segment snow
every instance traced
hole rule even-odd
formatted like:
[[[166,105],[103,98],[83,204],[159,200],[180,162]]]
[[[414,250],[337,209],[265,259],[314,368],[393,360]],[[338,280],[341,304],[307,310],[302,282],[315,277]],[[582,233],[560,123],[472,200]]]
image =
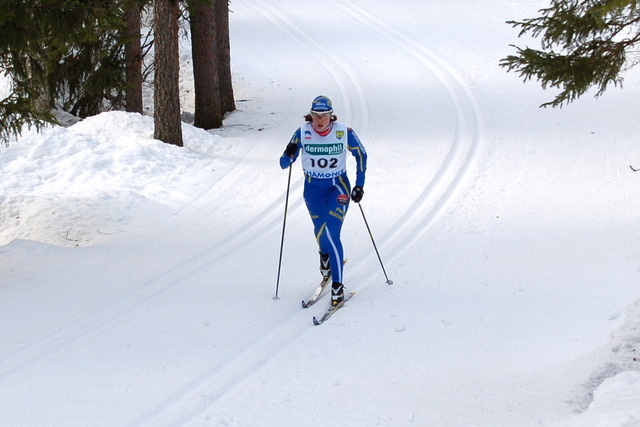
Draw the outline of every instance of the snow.
[[[238,110],[227,117],[223,129],[206,132],[184,123],[184,149],[154,141],[151,117],[120,112],[103,113],[68,127],[51,127],[39,134],[29,131],[0,151],[0,407],[3,426],[319,426],[425,425],[434,426],[640,426],[640,287],[640,177],[628,165],[638,166],[640,71],[628,70],[623,90],[614,87],[598,100],[589,95],[562,109],[537,108],[554,95],[497,67],[499,59],[513,52],[508,44],[526,44],[505,21],[533,16],[545,1],[340,1],[255,0],[231,3],[232,59]],[[299,306],[319,282],[317,250],[302,195],[300,164],[293,171],[278,297],[274,300],[287,179],[277,160],[314,96],[321,94],[331,97],[338,117],[356,130],[370,154],[363,207],[392,285],[387,285],[359,209],[352,205],[344,226],[346,288],[357,293],[347,306],[319,328],[310,321],[329,305],[326,296],[306,311]],[[182,66],[183,111],[193,112],[191,70]],[[189,61],[189,43],[181,42],[183,65]]]

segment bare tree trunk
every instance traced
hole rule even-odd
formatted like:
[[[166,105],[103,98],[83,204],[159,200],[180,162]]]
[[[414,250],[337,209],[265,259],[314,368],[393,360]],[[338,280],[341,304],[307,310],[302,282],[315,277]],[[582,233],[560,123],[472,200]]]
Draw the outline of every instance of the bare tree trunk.
[[[125,48],[126,80],[127,86],[125,100],[125,110],[129,112],[134,112],[143,113],[142,76],[140,32],[141,28],[140,19],[141,8],[136,4],[132,3],[125,12],[125,17],[127,25],[126,30],[126,36],[127,42]]]
[[[214,0],[214,11],[216,35],[216,51],[218,58],[218,77],[220,88],[221,104],[223,112],[230,112],[236,109],[233,91],[231,68],[231,64],[229,32],[229,4],[228,0]]]
[[[183,147],[180,116],[179,83],[179,57],[178,34],[179,0],[156,0],[154,7],[154,39],[155,59],[154,82],[155,89],[154,96],[154,137],[164,142]]]
[[[205,129],[218,128],[222,126],[223,116],[218,78],[218,65],[215,50],[215,29],[213,0],[209,1],[201,5],[189,8],[190,14],[190,20],[195,97],[195,113],[194,126]]]

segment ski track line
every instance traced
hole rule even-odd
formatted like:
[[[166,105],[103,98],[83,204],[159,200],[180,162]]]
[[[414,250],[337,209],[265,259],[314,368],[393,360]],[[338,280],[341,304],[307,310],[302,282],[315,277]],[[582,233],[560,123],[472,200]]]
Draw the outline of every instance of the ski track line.
[[[70,321],[67,327],[61,328],[44,339],[19,350],[0,362],[0,381],[26,368],[31,364],[53,357],[61,353],[81,339],[92,336],[113,326],[124,316],[132,312],[142,305],[147,304],[160,297],[184,282],[186,278],[220,260],[233,255],[260,236],[267,232],[278,228],[281,220],[281,213],[276,213],[276,207],[281,201],[276,201],[267,207],[260,219],[251,221],[239,232],[227,238],[221,243],[215,242],[206,250],[194,257],[182,261],[161,272],[130,291],[113,298],[101,309]]]
[[[131,291],[114,298],[101,309],[70,321],[67,327],[61,328],[39,341],[19,350],[0,362],[0,381],[18,373],[31,365],[53,357],[63,352],[81,339],[90,337],[110,328],[119,322],[121,318],[134,311],[143,305],[147,304],[183,283],[184,279],[226,255],[215,247],[214,250],[182,262],[160,273]]]
[[[255,169],[249,159],[255,158],[262,159],[266,155],[274,154],[269,152],[263,153],[266,149],[258,144],[254,144],[233,166],[220,177],[214,180],[210,180],[211,186],[193,199],[186,205],[177,210],[168,218],[164,222],[175,228],[175,223],[180,224],[188,222],[197,211],[204,209],[216,210],[211,207],[211,200],[218,200],[223,199],[225,194],[233,194],[237,188],[242,188],[246,183],[246,178]],[[285,194],[284,189],[278,198],[271,204],[264,209],[263,213],[275,215],[274,210],[274,205],[279,205],[284,206]],[[255,221],[251,220],[242,225],[238,226],[237,229],[229,233],[232,237],[225,236],[220,239],[221,244],[234,237],[233,236],[237,230],[245,230],[249,224],[251,224]],[[301,183],[294,183],[290,191],[294,191],[297,187],[301,187]],[[276,164],[277,158],[274,158],[274,165]]]
[[[171,217],[167,218],[164,222],[168,222],[179,216],[180,217],[185,216],[181,214],[189,215],[201,208],[205,203],[203,200],[204,196],[208,195],[212,190],[216,188],[218,184],[223,183],[228,180],[232,180],[235,175],[234,173],[238,168],[250,155],[257,147],[254,146],[246,152],[231,168],[222,174],[222,176],[208,180],[211,186],[193,199],[187,204],[174,212]],[[233,188],[233,182],[226,184],[225,187]],[[233,180],[237,182],[237,178]]]
[[[319,42],[308,34],[275,8],[271,3],[260,0],[249,1],[252,7],[290,37],[302,45],[306,52],[310,53],[323,67],[335,82],[341,97],[339,101],[348,115],[351,116],[351,121],[356,123],[357,127],[364,132],[368,127],[370,118],[368,105],[364,95],[365,91],[361,87],[357,79],[341,59],[330,50],[326,48]],[[357,113],[357,117],[353,116]]]
[[[329,0],[335,7],[344,11],[394,45],[410,54],[413,58],[428,69],[445,88],[456,112],[457,123],[451,148],[438,171],[429,182],[425,182],[425,189],[402,217],[391,227],[392,231],[383,236],[386,243],[379,245],[393,254],[391,259],[399,259],[408,248],[425,234],[432,224],[436,221],[459,186],[476,157],[479,148],[481,136],[481,120],[480,111],[473,96],[463,80],[452,67],[420,43],[356,5],[351,1],[344,1]]]
[[[146,413],[127,424],[132,427],[145,426],[153,427],[160,426],[185,426],[212,408],[220,398],[233,389],[244,380],[259,371],[261,367],[295,343],[296,339],[301,336],[303,319],[307,320],[310,329],[311,324],[309,311],[296,308],[285,315],[283,322],[276,323],[274,328],[235,356],[196,377],[182,388],[158,403]]]

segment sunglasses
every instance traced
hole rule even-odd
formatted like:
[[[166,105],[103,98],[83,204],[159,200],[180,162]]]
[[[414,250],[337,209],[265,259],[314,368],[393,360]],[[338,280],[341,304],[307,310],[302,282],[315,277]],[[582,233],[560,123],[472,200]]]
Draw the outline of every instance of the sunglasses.
[[[315,112],[310,112],[311,117],[315,119],[321,119],[326,118],[331,116],[332,112],[325,112],[321,113]]]

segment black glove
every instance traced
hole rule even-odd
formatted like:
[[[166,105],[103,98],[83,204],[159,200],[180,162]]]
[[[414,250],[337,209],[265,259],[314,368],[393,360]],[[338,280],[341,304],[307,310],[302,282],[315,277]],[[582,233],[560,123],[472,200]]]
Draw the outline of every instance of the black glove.
[[[355,186],[352,191],[351,194],[351,198],[354,202],[358,203],[361,201],[364,194],[363,188],[359,186]]]
[[[285,150],[285,154],[289,156],[291,158],[296,154],[298,147],[298,146],[296,143],[290,142],[287,146]]]

